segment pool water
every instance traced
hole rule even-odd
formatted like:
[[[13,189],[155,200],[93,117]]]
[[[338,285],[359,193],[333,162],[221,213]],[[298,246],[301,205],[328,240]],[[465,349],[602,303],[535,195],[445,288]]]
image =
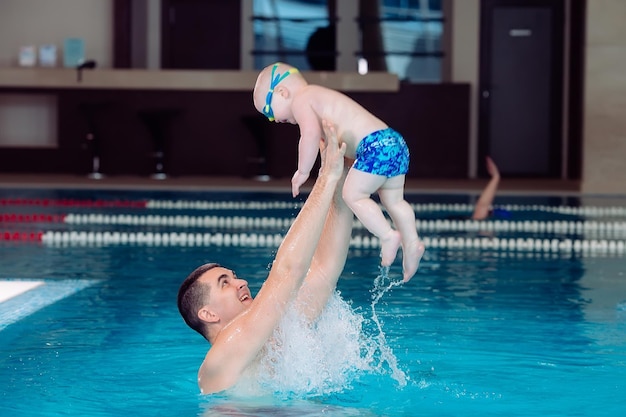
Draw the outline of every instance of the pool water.
[[[273,243],[215,242],[216,233],[282,234],[287,230],[283,222],[277,226],[195,225],[193,232],[213,234],[207,241],[180,238],[156,241],[67,237],[54,239],[52,232],[189,233],[187,224],[141,224],[101,222],[73,224],[40,215],[62,216],[68,213],[140,216],[200,216],[293,218],[299,205],[281,193],[210,193],[54,190],[6,190],[0,193],[0,235],[0,281],[44,281],[40,285],[0,304],[0,415],[5,416],[232,416],[291,415],[386,416],[445,415],[482,416],[624,416],[626,411],[626,263],[617,243],[623,242],[621,200],[544,197],[508,198],[513,218],[504,221],[573,222],[599,222],[605,226],[577,231],[552,226],[538,231],[482,230],[424,226],[419,235],[432,240],[417,275],[406,285],[392,285],[400,276],[400,261],[389,270],[389,281],[379,279],[377,247],[359,244],[352,248],[337,291],[353,318],[361,318],[361,338],[372,354],[366,368],[353,364],[338,385],[326,380],[324,389],[296,393],[287,386],[263,396],[223,395],[201,396],[195,375],[209,344],[184,324],[176,309],[176,293],[181,280],[199,264],[216,260],[237,270],[256,293],[277,248]],[[578,242],[611,240],[613,249],[577,250],[573,246],[497,247],[450,244],[459,237],[473,243],[473,239],[540,239]],[[417,195],[407,197],[420,207],[416,212],[419,219],[441,219],[471,201],[467,195]],[[284,206],[267,208],[220,206],[202,208],[130,205],[123,202],[157,201],[204,201],[284,202]],[[339,353],[333,338],[341,338],[338,325],[325,330],[331,357]],[[619,207],[596,215],[579,209],[599,205]],[[577,209],[564,212],[545,209],[565,206]],[[317,370],[302,362],[310,377]],[[430,210],[429,201],[443,204]],[[354,235],[367,235],[357,228]]]

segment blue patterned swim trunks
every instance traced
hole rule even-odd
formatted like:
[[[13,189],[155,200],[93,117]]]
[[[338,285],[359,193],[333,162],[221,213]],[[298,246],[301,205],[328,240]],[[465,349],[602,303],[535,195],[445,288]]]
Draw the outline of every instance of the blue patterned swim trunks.
[[[409,166],[409,152],[407,144],[401,134],[391,128],[388,128],[374,132],[362,139],[357,148],[355,161],[353,165],[355,169],[377,175],[389,177],[407,174]]]

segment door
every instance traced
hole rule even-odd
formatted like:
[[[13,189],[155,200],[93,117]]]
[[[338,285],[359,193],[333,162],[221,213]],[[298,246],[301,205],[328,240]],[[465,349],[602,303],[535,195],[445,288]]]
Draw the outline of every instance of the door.
[[[162,41],[161,66],[165,69],[240,69],[241,9],[241,0],[162,0]]]
[[[559,177],[563,161],[561,155],[563,114],[562,92],[563,74],[563,2],[558,0],[483,0],[481,12],[479,139],[479,173],[484,173],[484,156],[489,155],[496,161],[503,175],[522,177]]]

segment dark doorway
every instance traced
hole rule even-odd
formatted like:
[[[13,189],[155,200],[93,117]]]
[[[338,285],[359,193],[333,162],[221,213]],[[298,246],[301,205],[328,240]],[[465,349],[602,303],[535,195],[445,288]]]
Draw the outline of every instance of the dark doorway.
[[[560,178],[564,161],[562,157],[563,136],[564,16],[564,0],[483,0],[481,6],[480,94],[479,121],[479,155],[482,162],[485,155],[493,156],[504,176]],[[480,171],[484,170],[484,163],[479,163]]]
[[[166,69],[229,69],[236,70],[240,69],[241,17],[241,0],[162,0],[162,29],[161,68]]]

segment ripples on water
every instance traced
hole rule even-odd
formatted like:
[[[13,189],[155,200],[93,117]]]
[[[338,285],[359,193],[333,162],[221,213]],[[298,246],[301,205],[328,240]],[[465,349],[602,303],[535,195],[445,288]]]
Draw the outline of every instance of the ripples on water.
[[[293,415],[387,415],[478,415],[579,415],[621,417],[626,411],[626,284],[624,259],[610,258],[583,259],[572,256],[503,253],[494,251],[428,250],[417,274],[408,284],[396,285],[401,275],[400,259],[387,271],[378,271],[378,253],[373,250],[352,250],[332,304],[318,327],[303,330],[298,321],[286,319],[283,337],[292,344],[268,357],[277,362],[276,377],[257,381],[267,391],[253,398],[223,395],[203,397],[199,395],[195,374],[209,344],[185,326],[176,310],[175,295],[181,280],[198,264],[217,260],[236,269],[256,293],[276,250],[268,248],[184,247],[48,247],[25,244],[0,245],[0,269],[3,279],[90,280],[98,282],[0,331],[0,415],[20,417],[64,415],[104,416]]]

